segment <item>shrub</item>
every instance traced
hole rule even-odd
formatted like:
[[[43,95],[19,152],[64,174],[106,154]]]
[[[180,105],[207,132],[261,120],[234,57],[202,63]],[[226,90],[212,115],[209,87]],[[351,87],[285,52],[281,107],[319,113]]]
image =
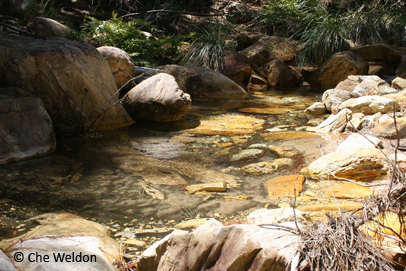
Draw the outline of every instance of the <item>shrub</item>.
[[[174,56],[178,51],[180,45],[184,43],[183,38],[179,37],[165,36],[161,38],[151,37],[147,37],[145,33],[139,29],[144,29],[156,36],[162,34],[157,28],[145,22],[138,20],[133,20],[125,22],[122,18],[118,18],[116,13],[113,12],[110,20],[104,22],[92,17],[86,17],[87,20],[79,34],[79,39],[95,46],[113,46],[121,49],[127,52],[132,58],[135,65],[144,66],[156,66],[161,64],[162,58]]]

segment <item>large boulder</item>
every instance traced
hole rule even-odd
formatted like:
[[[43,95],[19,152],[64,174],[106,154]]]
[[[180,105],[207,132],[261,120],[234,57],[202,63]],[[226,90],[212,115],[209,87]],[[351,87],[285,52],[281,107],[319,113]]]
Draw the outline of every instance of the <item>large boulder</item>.
[[[15,238],[2,240],[0,243],[0,247],[8,257],[14,259],[13,263],[18,270],[24,270],[28,271],[39,270],[49,271],[54,270],[76,270],[80,271],[115,270],[114,263],[120,259],[120,255],[119,244],[113,239],[109,237],[107,228],[99,224],[68,213],[51,213],[31,218],[41,224],[23,235]]]
[[[406,136],[406,117],[401,117],[403,118],[396,118],[396,124],[395,126],[395,121],[392,119],[385,120],[378,123],[378,125],[374,127],[373,132],[374,135],[377,136],[390,139],[405,138]]]
[[[225,58],[224,62],[224,66],[222,70],[221,69],[221,73],[229,78],[238,84],[243,87],[247,86],[250,78],[252,69],[251,66],[248,61],[243,60],[238,54],[236,55],[230,55]]]
[[[238,225],[224,226],[218,221],[211,219],[191,233],[184,231],[177,230],[172,233],[143,252],[138,261],[137,269],[139,271],[174,270],[178,271],[195,270],[201,270],[222,271],[226,270],[255,271],[263,270],[284,271],[287,265],[291,262],[297,247],[299,236],[285,230],[275,228],[271,230],[253,225]],[[280,224],[285,226],[295,227],[293,222]]]
[[[376,148],[366,147],[368,148],[349,148],[341,149],[323,156],[301,170],[301,174],[313,179],[326,179],[328,178],[333,179],[346,178],[355,180],[370,181],[370,182],[375,180],[381,176],[387,174],[389,168],[387,158],[381,151]]]
[[[31,19],[30,19],[27,24],[29,29],[30,30],[38,36],[45,37],[58,37],[69,38],[71,31],[68,27],[64,25],[59,22],[49,18],[36,17]]]
[[[56,141],[51,119],[44,107],[41,99],[18,88],[0,88],[0,164],[8,162],[46,154],[55,150],[56,145]]]
[[[346,79],[350,75],[364,75],[368,74],[368,70],[369,66],[368,62],[360,56],[354,53],[348,51],[344,51],[335,54],[323,65],[316,71],[311,75],[310,83],[312,88],[323,91],[328,89],[335,88],[337,84]]]
[[[354,98],[360,97],[360,95],[355,93],[340,89],[336,88],[337,89],[330,89],[324,92],[322,97],[322,101],[324,104],[327,110],[332,111],[335,115],[338,111],[338,106],[343,102],[349,99]]]
[[[350,51],[355,53],[363,57],[366,61],[373,62],[385,62],[395,67],[398,67],[402,60],[402,56],[406,54],[406,48],[385,44],[373,44],[371,45],[367,45],[354,48],[351,48]]]
[[[233,81],[220,73],[214,71],[210,69],[198,67],[185,67],[174,65],[168,65],[163,68],[164,71],[173,76],[181,89],[186,93],[190,94],[191,98],[224,99],[238,99],[246,97],[247,93],[243,88]]]
[[[264,65],[263,69],[265,74],[267,74],[268,81],[271,87],[277,88],[290,87],[299,86],[303,81],[301,75],[292,68],[287,65],[281,60],[273,60],[265,65]]]
[[[159,73],[142,82],[128,92],[123,99],[123,104],[133,119],[141,119],[167,122],[181,119],[187,112],[191,104],[190,95],[185,93],[180,89],[173,76],[165,73]]]
[[[109,46],[104,46],[96,48],[103,56],[107,61],[116,83],[118,89],[123,88],[123,92],[127,91],[132,88],[132,84],[127,82],[131,79],[135,77],[135,66],[132,61],[130,56],[123,50],[115,47]]]
[[[349,99],[340,104],[338,108],[340,110],[347,108],[348,109],[355,113],[360,112],[367,115],[372,115],[379,112],[383,113],[387,113],[389,111],[395,109],[393,108],[399,109],[399,105],[396,101],[383,97],[374,95],[372,96],[364,96],[362,97]]]
[[[262,66],[268,62],[278,59],[284,62],[288,65],[293,65],[295,64],[298,51],[298,43],[295,41],[287,39],[282,37],[268,36],[264,36],[256,42],[256,43],[241,51],[238,53],[245,55],[257,65]]]
[[[0,34],[0,85],[12,87],[20,87],[42,99],[45,107],[52,119],[54,125],[76,130],[88,127],[106,127],[132,124],[132,120],[118,101],[117,87],[107,62],[97,50],[89,44],[76,42],[62,38],[32,39],[16,36]]]
[[[345,109],[339,112],[335,115],[330,115],[326,120],[321,123],[316,127],[316,131],[320,133],[340,133],[344,131],[346,127],[348,122],[352,119],[352,114],[351,110]]]

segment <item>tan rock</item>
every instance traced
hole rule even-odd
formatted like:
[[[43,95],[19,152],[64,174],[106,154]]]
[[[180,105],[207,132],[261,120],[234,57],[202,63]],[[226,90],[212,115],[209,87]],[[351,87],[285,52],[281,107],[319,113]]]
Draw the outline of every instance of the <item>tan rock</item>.
[[[368,197],[373,194],[373,192],[370,188],[351,183],[344,183],[342,184],[336,185],[330,188],[325,189],[324,191],[328,196],[333,197],[340,199],[353,199],[364,198]]]
[[[47,40],[26,38],[20,36],[0,34],[0,63],[3,85],[15,85],[17,81],[20,87],[28,92],[41,98],[43,103],[55,126],[80,132],[90,126],[104,128],[128,125],[134,122],[118,101],[117,87],[108,64],[101,54],[91,45],[84,43],[76,42],[61,38],[47,38]]]
[[[48,213],[30,219],[40,224],[28,232],[15,238],[0,241],[0,248],[10,257],[16,253],[21,253],[27,257],[31,253],[34,255],[49,255],[49,261],[33,261],[25,260],[20,262],[14,261],[14,264],[17,270],[112,270],[116,270],[114,264],[120,256],[119,245],[114,239],[109,236],[107,228],[102,225],[69,213]],[[84,267],[83,262],[73,261],[62,261],[56,262],[52,254],[62,253],[78,255],[87,255],[95,257],[93,261],[88,261]]]
[[[253,133],[261,129],[266,120],[256,118],[252,116],[245,116],[233,114],[228,114],[230,115],[213,116],[206,119],[201,119],[199,126],[195,128],[190,130],[189,132],[194,133],[210,135],[221,135],[232,136],[243,135]]]
[[[58,37],[69,38],[71,30],[65,25],[55,20],[48,18],[37,17],[30,19],[27,24],[30,30],[38,36],[45,37]]]
[[[199,191],[218,192],[225,192],[227,189],[227,183],[225,182],[221,182],[217,183],[208,183],[200,184],[188,185],[186,188],[190,195]]]
[[[284,166],[292,164],[292,160],[287,158],[282,158],[280,159],[276,159],[271,162],[261,162],[247,165],[241,168],[245,173],[257,176],[267,174],[273,172],[278,169]]]
[[[375,96],[365,96],[351,99],[347,100],[340,104],[338,108],[340,110],[347,108],[353,112],[361,112],[367,115],[371,115],[379,112],[383,113],[387,113],[389,111],[394,109],[394,108],[398,109],[399,105],[396,101],[386,98],[379,96],[373,95]]]
[[[122,243],[133,246],[144,247],[148,244],[147,243],[143,241],[132,238],[133,239],[127,239]]]
[[[116,83],[118,89],[122,88],[128,90],[132,88],[132,83],[125,84],[131,79],[135,77],[135,66],[127,52],[118,48],[110,46],[104,46],[96,48],[103,56],[107,61]]]
[[[207,218],[201,218],[199,219],[193,219],[185,221],[182,222],[175,225],[176,228],[181,229],[196,228],[206,223],[209,219]]]
[[[394,120],[392,119],[385,120],[378,123],[378,125],[374,127],[373,132],[374,136],[382,137],[390,139],[402,138],[406,137],[406,117],[402,117],[404,118],[398,118],[396,119],[397,129],[396,129]]]
[[[406,88],[406,79],[400,77],[396,77],[396,78],[392,80],[392,88],[394,88],[398,90],[405,90]]]
[[[310,132],[297,132],[293,131],[291,132],[279,132],[265,133],[259,134],[266,140],[289,140],[307,138],[311,138],[320,136],[316,133]]]
[[[277,115],[289,113],[291,111],[295,109],[291,107],[278,106],[280,107],[276,107],[258,108],[243,108],[239,109],[240,112],[247,113],[262,114]]]
[[[367,181],[371,181],[383,175],[387,174],[388,170],[388,163],[386,158],[382,152],[375,148],[359,148],[355,149],[342,149],[325,155],[312,163],[307,167],[302,169],[300,173],[307,177],[315,179],[329,179],[344,178]]]
[[[315,79],[315,83],[311,84],[313,88],[324,90],[335,88],[337,84],[346,79],[350,75],[364,75],[368,73],[369,66],[367,61],[360,56],[351,52],[345,51],[334,54],[324,65],[322,65],[319,69],[314,75]]]
[[[346,127],[348,122],[351,120],[352,113],[349,109],[344,109],[339,112],[335,115],[330,115],[326,120],[321,123],[316,127],[316,131],[322,133],[339,133],[343,132]]]
[[[268,197],[272,200],[281,197],[295,197],[294,190],[296,188],[296,196],[299,196],[303,189],[303,184],[305,180],[305,177],[301,175],[291,175],[287,176],[282,176],[271,179],[267,181],[267,185]]]
[[[143,252],[137,263],[137,271],[173,270],[179,271],[196,270],[248,270],[243,267],[249,266],[250,271],[270,270],[275,271],[285,271],[287,263],[291,262],[300,237],[285,230],[275,229],[270,230],[253,225],[238,225],[224,226],[219,222],[211,219],[191,233],[184,231],[177,230],[155,244]],[[295,227],[293,222],[289,222],[283,225]]]
[[[269,150],[270,150],[276,153],[280,158],[291,157],[297,154],[298,153],[291,148],[284,148],[273,146],[269,146]]]
[[[386,212],[375,217],[374,220],[378,222],[370,221],[367,225],[371,230],[362,227],[366,234],[372,237],[377,238],[383,239],[387,235],[391,235],[397,237],[394,233],[396,233],[403,237],[406,237],[406,233],[404,232],[404,228],[402,224],[398,215],[394,213],[390,212]]]
[[[318,212],[322,211],[327,212],[338,212],[339,210],[344,211],[351,211],[359,209],[363,207],[363,204],[353,203],[355,204],[339,204],[339,207],[335,204],[318,205],[300,206],[297,208],[301,211],[306,212]]]
[[[305,110],[305,113],[311,115],[321,115],[327,113],[327,110],[325,104],[320,102],[316,102],[310,106]]]

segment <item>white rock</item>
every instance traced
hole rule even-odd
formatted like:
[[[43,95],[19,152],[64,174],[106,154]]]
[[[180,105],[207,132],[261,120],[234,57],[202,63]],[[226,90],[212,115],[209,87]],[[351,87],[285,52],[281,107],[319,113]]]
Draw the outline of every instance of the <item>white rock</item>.
[[[279,208],[277,209],[260,209],[253,212],[248,215],[247,219],[249,224],[257,225],[266,224],[279,224],[285,222],[290,222],[295,221],[294,211],[296,215],[296,222],[304,222],[306,221],[303,216],[303,212],[297,210],[293,210],[293,208]]]
[[[323,122],[316,127],[316,131],[318,132],[327,133],[331,132],[338,133],[342,132],[346,127],[348,122],[351,120],[351,116],[352,114],[351,110],[345,109],[334,115],[331,115]]]

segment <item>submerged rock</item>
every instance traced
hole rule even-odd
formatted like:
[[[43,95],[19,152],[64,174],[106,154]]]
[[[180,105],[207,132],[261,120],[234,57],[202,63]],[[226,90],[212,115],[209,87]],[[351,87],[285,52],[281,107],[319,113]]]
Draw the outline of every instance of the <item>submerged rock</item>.
[[[288,176],[281,176],[273,178],[267,181],[267,185],[268,197],[272,200],[281,197],[292,197],[299,196],[303,189],[303,184],[305,180],[305,177],[301,175],[290,175]]]
[[[247,165],[241,168],[245,173],[257,176],[271,173],[280,168],[284,166],[292,164],[292,160],[288,158],[282,158],[280,159],[276,159],[270,162],[261,162]]]

